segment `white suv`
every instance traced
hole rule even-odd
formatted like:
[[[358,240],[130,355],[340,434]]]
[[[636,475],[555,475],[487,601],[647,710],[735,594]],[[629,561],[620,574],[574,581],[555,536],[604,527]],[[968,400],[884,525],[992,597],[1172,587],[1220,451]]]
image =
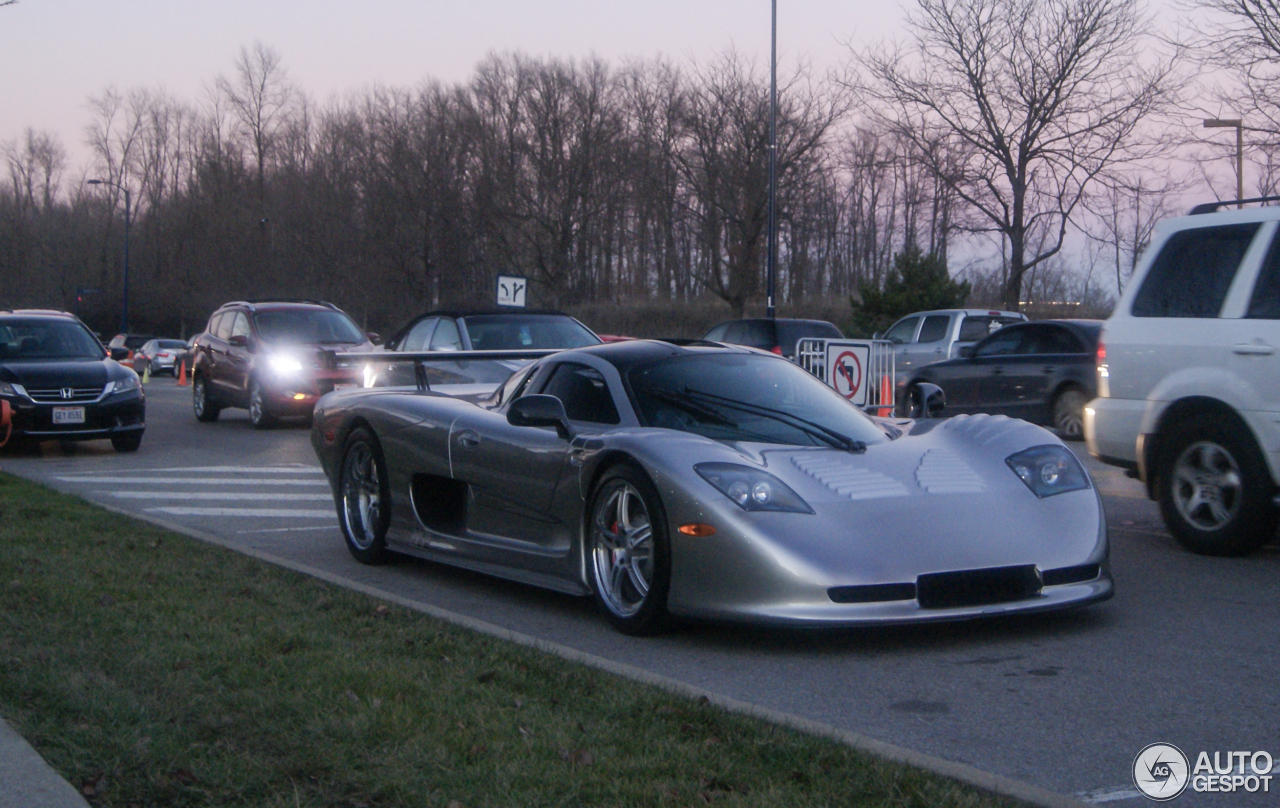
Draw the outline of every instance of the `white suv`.
[[[1175,538],[1192,552],[1235,556],[1251,551],[1274,535],[1278,517],[1276,494],[1280,487],[1280,206],[1216,212],[1224,203],[1199,206],[1189,216],[1162,222],[1112,317],[1106,323],[1098,351],[1098,396],[1085,408],[1085,435],[1090,452],[1102,461],[1125,467],[1146,483],[1149,497],[1159,501],[1164,521]]]

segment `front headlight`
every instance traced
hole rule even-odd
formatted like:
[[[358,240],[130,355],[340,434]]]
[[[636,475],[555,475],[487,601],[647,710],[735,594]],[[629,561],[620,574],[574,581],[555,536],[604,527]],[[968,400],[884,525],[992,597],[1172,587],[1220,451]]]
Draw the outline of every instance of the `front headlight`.
[[[0,382],[0,396],[6,396],[15,397],[19,394],[12,384],[7,382]]]
[[[1043,445],[1030,448],[1006,458],[1006,463],[1037,497],[1042,498],[1090,487],[1088,476],[1076,457],[1065,447],[1058,445]]]
[[[269,365],[273,371],[282,375],[293,375],[301,372],[303,368],[302,364],[297,358],[287,355],[274,355],[268,358]]]
[[[116,380],[112,382],[111,394],[118,394],[138,389],[140,386],[139,378],[134,374],[123,379]]]
[[[797,494],[777,477],[761,470],[737,464],[712,462],[697,464],[693,468],[705,480],[740,507],[748,511],[776,511],[814,514],[813,509]]]

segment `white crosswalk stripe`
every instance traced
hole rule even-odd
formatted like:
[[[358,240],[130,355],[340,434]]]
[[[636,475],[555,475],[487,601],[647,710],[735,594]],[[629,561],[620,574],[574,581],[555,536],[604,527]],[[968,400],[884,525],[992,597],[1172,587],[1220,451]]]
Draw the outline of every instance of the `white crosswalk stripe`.
[[[319,467],[302,465],[262,466],[211,465],[115,470],[108,472],[79,472],[54,476],[57,481],[82,486],[85,494],[102,501],[135,502],[143,513],[182,517],[214,517],[241,520],[266,519],[265,525],[280,524],[279,520],[294,520],[312,525],[296,529],[324,529],[336,521],[331,494],[324,490],[330,486]],[[248,532],[291,531],[293,527]],[[253,522],[241,522],[252,528]]]

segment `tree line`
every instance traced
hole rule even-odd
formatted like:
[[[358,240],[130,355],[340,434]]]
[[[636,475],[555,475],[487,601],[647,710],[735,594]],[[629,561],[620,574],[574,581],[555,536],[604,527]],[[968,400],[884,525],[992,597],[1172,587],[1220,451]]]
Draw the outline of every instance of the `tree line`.
[[[225,300],[275,297],[335,300],[370,328],[389,329],[424,308],[491,304],[496,274],[527,275],[534,304],[551,308],[610,301],[720,299],[739,315],[763,294],[769,116],[768,70],[732,50],[708,62],[567,60],[510,53],[486,57],[466,83],[374,88],[321,106],[290,80],[278,53],[262,44],[246,49],[205,98],[184,101],[157,90],[109,88],[90,100],[92,166],[74,169],[55,136],[33,130],[3,148],[9,174],[0,186],[0,305],[72,308],[104,330],[116,328],[124,267],[125,188],[129,202],[131,324],[135,330],[190,333]],[[1133,0],[918,0],[901,42],[857,52],[842,77],[795,71],[780,85],[777,142],[780,300],[861,296],[894,281],[895,257],[914,250],[956,273],[957,244],[971,257],[987,242],[996,260],[969,270],[974,288],[1017,310],[1029,289],[1060,287],[1062,248],[1073,232],[1086,234],[1122,282],[1176,186],[1153,179],[1152,160],[1168,155],[1169,139],[1152,135],[1160,116],[1181,104],[1177,53],[1153,47],[1146,20]],[[1251,0],[1215,0],[1219,22]]]

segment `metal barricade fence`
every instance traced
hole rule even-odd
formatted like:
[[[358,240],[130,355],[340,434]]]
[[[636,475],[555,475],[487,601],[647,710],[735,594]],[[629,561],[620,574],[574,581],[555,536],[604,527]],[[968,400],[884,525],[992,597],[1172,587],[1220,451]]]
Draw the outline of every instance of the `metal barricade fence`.
[[[895,403],[896,356],[893,343],[886,340],[859,340],[864,344],[869,344],[869,358],[866,376],[869,385],[864,409],[874,414],[889,416],[893,414]],[[828,360],[828,344],[833,340],[808,338],[797,341],[795,363],[825,383],[830,384],[827,374]]]

